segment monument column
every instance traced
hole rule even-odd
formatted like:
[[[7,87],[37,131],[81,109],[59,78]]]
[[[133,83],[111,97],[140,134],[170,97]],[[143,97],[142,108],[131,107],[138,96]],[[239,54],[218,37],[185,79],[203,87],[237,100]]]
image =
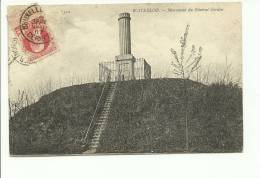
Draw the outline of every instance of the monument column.
[[[130,14],[125,12],[126,13],[120,13],[118,18],[119,28],[119,51],[120,51],[119,55],[115,57],[116,59],[117,81],[118,80],[130,80],[135,79],[134,68],[135,57],[131,54],[131,40],[130,21],[131,19]]]
[[[131,54],[131,39],[130,22],[131,18],[129,13],[120,13],[119,16],[118,20],[119,22],[119,37],[120,51],[120,55]]]

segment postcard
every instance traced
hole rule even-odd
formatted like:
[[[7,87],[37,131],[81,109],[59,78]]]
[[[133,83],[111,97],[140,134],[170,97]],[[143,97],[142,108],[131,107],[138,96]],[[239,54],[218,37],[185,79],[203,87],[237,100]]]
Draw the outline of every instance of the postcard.
[[[39,4],[13,5],[8,7],[8,39],[9,131],[10,156],[54,155],[127,154],[190,153],[239,153],[243,151],[242,62],[242,23],[240,3],[154,3],[140,4],[119,4],[43,5]]]

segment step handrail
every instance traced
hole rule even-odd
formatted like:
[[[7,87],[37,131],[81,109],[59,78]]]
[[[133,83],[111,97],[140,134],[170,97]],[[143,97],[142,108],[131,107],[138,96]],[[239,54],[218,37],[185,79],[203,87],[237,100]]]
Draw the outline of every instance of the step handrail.
[[[110,80],[110,76],[111,72],[110,73],[109,71],[108,76],[102,89],[102,91],[97,104],[93,115],[92,114],[92,118],[89,127],[88,125],[88,130],[87,128],[86,133],[84,137],[84,141],[86,141],[87,137],[91,127],[92,127],[93,122],[96,116],[97,111],[102,97],[104,92],[104,90],[107,84]]]

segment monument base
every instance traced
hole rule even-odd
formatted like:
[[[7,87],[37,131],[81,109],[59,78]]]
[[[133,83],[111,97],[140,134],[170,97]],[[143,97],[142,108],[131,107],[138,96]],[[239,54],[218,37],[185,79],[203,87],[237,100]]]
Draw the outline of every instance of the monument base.
[[[133,80],[135,79],[134,72],[134,67],[135,57],[131,54],[126,54],[124,55],[119,55],[115,57],[116,63],[116,80],[121,81],[129,80]]]
[[[117,61],[126,60],[133,60],[131,61],[135,62],[135,57],[131,54],[125,54],[121,55],[115,56],[115,60]]]

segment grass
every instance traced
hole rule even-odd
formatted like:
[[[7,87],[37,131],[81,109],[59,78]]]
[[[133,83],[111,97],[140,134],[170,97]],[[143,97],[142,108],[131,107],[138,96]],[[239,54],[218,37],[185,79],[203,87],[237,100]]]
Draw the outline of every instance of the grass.
[[[140,153],[144,152],[169,153],[189,151],[187,152],[240,152],[242,148],[242,91],[238,86],[220,85],[214,85],[206,86],[195,82],[178,79],[160,79],[156,80],[146,80],[126,82],[119,84],[110,119],[106,130],[101,140],[101,145],[98,152],[121,153]],[[188,135],[189,148],[186,150],[186,116],[188,123]],[[183,88],[184,84],[186,89]]]
[[[10,119],[10,153],[16,155],[39,154],[56,154],[77,153],[81,153],[81,144],[79,140],[81,139],[85,129],[90,123],[90,119],[95,109],[95,104],[97,101],[101,92],[103,84],[94,83],[92,84],[88,84],[68,87],[57,90],[52,93],[42,97],[38,102],[23,109]]]
[[[243,147],[242,104],[242,90],[240,87],[233,85],[216,84],[208,86],[188,80],[176,79],[152,79],[148,80],[127,81],[118,83],[116,93],[107,127],[103,133],[100,142],[100,146],[97,151],[101,153],[168,153],[195,152],[241,152]],[[74,154],[83,152],[80,140],[89,123],[102,88],[102,84],[94,83],[92,84],[80,85],[61,89],[43,97],[40,101],[22,110],[10,119],[10,150],[11,154],[61,154],[72,153]],[[186,120],[187,118],[189,148],[186,151]]]

